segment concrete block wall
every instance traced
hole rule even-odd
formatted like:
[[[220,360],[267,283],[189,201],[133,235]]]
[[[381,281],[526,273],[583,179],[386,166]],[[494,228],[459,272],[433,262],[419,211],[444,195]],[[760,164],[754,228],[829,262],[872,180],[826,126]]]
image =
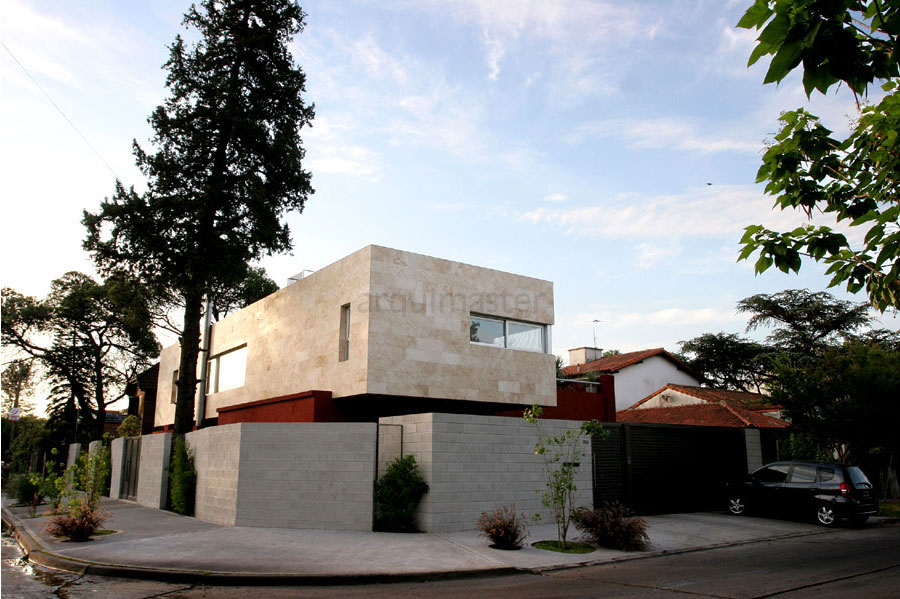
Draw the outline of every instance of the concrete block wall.
[[[88,447],[89,449],[89,455],[97,455],[102,451],[103,447],[103,441],[99,440],[90,442]]]
[[[762,454],[762,449],[761,438],[759,429],[748,429],[744,429],[746,446],[747,464],[748,473],[758,468],[763,465]]]
[[[109,497],[112,499],[119,499],[120,495],[121,483],[124,470],[123,466],[124,458],[124,438],[117,438],[111,441],[110,454],[111,463],[110,492]]]
[[[168,470],[172,441],[172,433],[161,433],[142,436],[137,495],[137,503],[143,506],[164,509],[167,502]]]
[[[376,463],[376,425],[372,423],[241,423],[199,430],[186,436],[193,450],[198,477],[197,486],[196,517],[213,522],[241,526],[369,531],[372,527],[373,491]]]
[[[194,462],[197,475],[197,490],[194,517],[206,521],[226,525],[234,525],[236,521],[238,480],[240,460],[240,440],[241,426],[235,424],[206,428],[186,434],[186,440],[194,455]]]
[[[403,452],[415,456],[430,489],[420,506],[418,523],[421,529],[433,532],[447,532],[473,529],[481,513],[514,503],[518,512],[525,512],[527,518],[540,511],[545,521],[552,522],[551,516],[540,503],[545,481],[540,459],[534,452],[537,435],[534,427],[517,418],[451,414],[418,414],[379,419],[382,424],[403,424]],[[578,505],[592,506],[592,477],[589,439],[582,447],[583,458],[576,477]],[[544,420],[545,434],[557,434],[582,426],[580,421]]]
[[[73,443],[68,445],[68,449],[66,465],[67,468],[73,466],[76,462],[81,452],[82,448],[82,443]]]

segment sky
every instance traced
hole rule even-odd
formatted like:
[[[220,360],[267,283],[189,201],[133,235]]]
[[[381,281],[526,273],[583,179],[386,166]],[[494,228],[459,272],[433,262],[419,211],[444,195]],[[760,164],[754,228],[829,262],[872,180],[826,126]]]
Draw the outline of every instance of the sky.
[[[294,242],[293,254],[265,258],[261,264],[280,286],[300,270],[316,270],[372,243],[553,281],[555,296],[554,353],[585,345],[627,351],[656,347],[678,350],[678,342],[709,332],[743,333],[747,317],[734,311],[737,300],[791,288],[826,289],[824,267],[808,262],[796,276],[774,270],[755,276],[752,261],[736,262],[743,227],[756,223],[786,230],[804,222],[801,214],[772,211],[773,202],[754,181],[766,140],[775,135],[779,112],[805,105],[840,136],[846,133],[857,106],[846,89],[807,100],[796,75],[776,86],[762,84],[768,60],[746,67],[756,33],[734,28],[749,2],[661,0],[608,3],[585,0],[320,0],[303,2],[307,29],[292,42],[292,53],[307,75],[307,101],[315,104],[316,118],[302,136],[315,191],[302,214],[287,215]],[[149,148],[148,115],[166,96],[164,64],[170,43],[182,29],[185,1],[79,0],[3,0],[0,87],[0,169],[2,285],[29,295],[45,296],[52,280],[71,270],[94,272],[83,247],[82,213],[112,194],[116,178],[140,191],[145,183],[132,158],[132,139]],[[896,315],[879,316],[882,327],[899,328]],[[840,298],[865,301],[832,289]]]

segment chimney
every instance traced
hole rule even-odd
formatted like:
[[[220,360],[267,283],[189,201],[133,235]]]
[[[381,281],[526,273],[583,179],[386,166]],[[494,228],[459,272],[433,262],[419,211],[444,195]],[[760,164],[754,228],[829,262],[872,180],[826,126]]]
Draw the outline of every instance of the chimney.
[[[581,348],[570,349],[568,350],[569,356],[569,365],[579,365],[599,359],[602,355],[602,348],[586,347],[579,347]]]

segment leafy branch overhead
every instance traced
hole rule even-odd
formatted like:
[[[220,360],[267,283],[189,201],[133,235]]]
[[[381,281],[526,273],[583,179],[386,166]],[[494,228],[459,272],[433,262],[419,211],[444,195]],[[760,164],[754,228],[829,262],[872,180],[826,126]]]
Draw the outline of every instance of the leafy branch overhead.
[[[805,257],[826,264],[831,286],[844,285],[849,292],[866,291],[871,305],[882,311],[900,306],[900,204],[898,200],[900,101],[897,96],[900,6],[883,0],[834,2],[819,0],[765,2],[757,0],[738,23],[738,27],[761,29],[749,65],[770,54],[772,58],[764,82],[779,83],[795,68],[802,67],[804,88],[808,96],[815,90],[825,93],[835,84],[845,83],[857,97],[860,112],[853,131],[844,139],[838,139],[818,118],[801,108],[781,115],[781,128],[764,155],[756,180],[766,184],[765,191],[776,198],[775,208],[802,210],[809,219],[820,213],[833,217],[836,223],[847,227],[847,234],[825,226],[809,224],[784,233],[758,225],[748,226],[742,238],[741,261],[758,253],[755,269],[758,275],[773,266],[784,272],[798,272]],[[881,82],[885,96],[875,105],[862,105],[860,99],[875,82]]]

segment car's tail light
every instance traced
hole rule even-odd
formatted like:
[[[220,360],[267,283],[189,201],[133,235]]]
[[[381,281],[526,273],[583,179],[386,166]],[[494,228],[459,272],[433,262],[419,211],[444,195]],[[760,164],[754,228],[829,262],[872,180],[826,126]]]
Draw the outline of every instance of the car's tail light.
[[[846,497],[850,497],[852,488],[845,482],[840,483],[840,490],[842,495]]]

